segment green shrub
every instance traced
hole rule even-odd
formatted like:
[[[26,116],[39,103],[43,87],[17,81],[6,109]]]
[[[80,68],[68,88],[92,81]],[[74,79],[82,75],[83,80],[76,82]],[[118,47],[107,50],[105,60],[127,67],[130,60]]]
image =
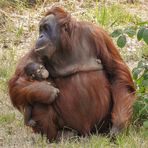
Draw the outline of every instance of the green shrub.
[[[148,27],[146,26],[148,23],[148,22],[143,22],[136,24],[136,25],[124,28],[120,29],[122,28],[114,30],[111,35],[112,37],[117,39],[117,43],[118,47],[123,48],[126,44],[126,40],[127,40],[126,38],[128,37],[133,38],[137,33],[137,37],[138,41],[143,40],[148,46]]]
[[[133,69],[132,73],[133,75],[133,79],[134,79],[137,90],[136,92],[137,94],[137,99],[134,105],[134,114],[133,118],[134,124],[142,126],[143,129],[145,129],[144,134],[147,135],[148,135],[148,131],[147,133],[146,130],[148,127],[148,61],[147,63],[148,59],[148,28],[147,26],[148,22],[142,22],[134,26],[114,30],[111,35],[112,37],[116,38],[117,44],[118,47],[122,48],[126,45],[127,37],[133,38],[133,37],[137,36],[138,41],[144,40],[143,41],[147,44],[143,49],[143,56],[146,58],[142,58],[138,63],[137,67]]]
[[[133,77],[135,81],[137,88],[137,96],[138,98],[134,106],[134,116],[135,122],[140,121],[145,121],[147,120],[148,122],[148,64],[146,59],[142,59],[141,62],[140,60],[137,67],[133,69]]]

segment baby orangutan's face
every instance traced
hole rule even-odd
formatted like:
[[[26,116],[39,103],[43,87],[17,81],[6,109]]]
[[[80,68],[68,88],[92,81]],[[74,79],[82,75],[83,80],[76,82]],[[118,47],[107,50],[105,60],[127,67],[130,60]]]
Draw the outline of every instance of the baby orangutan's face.
[[[48,71],[46,69],[43,65],[39,65],[35,72],[36,73],[31,76],[34,76],[34,79],[42,80],[43,79],[47,79],[49,75]]]
[[[28,76],[32,79],[37,80],[43,80],[48,78],[49,74],[45,67],[43,65],[36,63],[32,63],[28,64],[25,68],[25,71],[27,75]]]

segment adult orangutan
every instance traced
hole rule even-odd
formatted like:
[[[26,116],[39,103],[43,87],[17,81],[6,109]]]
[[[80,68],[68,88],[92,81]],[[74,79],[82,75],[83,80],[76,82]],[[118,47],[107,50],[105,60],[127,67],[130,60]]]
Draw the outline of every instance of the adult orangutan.
[[[46,67],[56,86],[60,91],[58,98],[50,105],[46,105],[38,103],[33,103],[32,118],[37,122],[37,126],[33,128],[36,131],[47,135],[48,139],[52,140],[56,137],[59,130],[65,126],[67,126],[78,131],[79,134],[85,135],[92,131],[96,127],[99,129],[103,128],[108,120],[111,120],[112,125],[110,133],[115,134],[121,131],[125,127],[126,127],[132,114],[132,107],[135,97],[134,93],[135,91],[134,85],[128,68],[122,59],[117,49],[114,45],[111,39],[105,31],[92,23],[81,21],[77,21],[71,17],[69,13],[58,7],[52,7],[41,21],[39,25],[39,37],[36,43],[35,49],[31,51],[33,54],[37,54],[41,57],[44,52],[43,65]],[[12,86],[9,87],[13,90]],[[42,94],[41,90],[39,94]],[[101,67],[102,64],[103,70]]]

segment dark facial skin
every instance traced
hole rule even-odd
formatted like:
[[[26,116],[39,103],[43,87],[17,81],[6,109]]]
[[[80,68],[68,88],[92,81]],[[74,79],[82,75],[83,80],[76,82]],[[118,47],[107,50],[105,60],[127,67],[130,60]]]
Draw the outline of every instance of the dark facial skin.
[[[46,57],[50,58],[56,50],[57,49],[59,34],[59,28],[55,17],[53,16],[55,15],[51,15],[47,16],[43,19],[41,21],[39,25],[39,37],[36,42],[35,52],[36,52],[40,55],[44,57],[44,56],[48,56]]]
[[[48,78],[49,74],[48,72],[43,65],[36,63],[29,63],[24,69],[25,72],[30,79],[39,80],[43,80]]]

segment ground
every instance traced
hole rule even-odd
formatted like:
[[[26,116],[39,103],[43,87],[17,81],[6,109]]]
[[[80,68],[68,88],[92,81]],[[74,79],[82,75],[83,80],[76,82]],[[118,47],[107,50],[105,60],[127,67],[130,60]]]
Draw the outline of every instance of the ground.
[[[41,136],[33,133],[29,128],[25,127],[23,121],[23,117],[12,105],[9,98],[7,87],[7,82],[11,76],[14,72],[17,61],[29,50],[33,47],[35,41],[38,35],[38,24],[43,15],[48,9],[54,5],[61,6],[68,10],[72,15],[79,20],[87,20],[96,23],[101,26],[110,33],[115,29],[129,25],[134,25],[135,22],[140,21],[148,21],[148,0],[143,0],[139,1],[134,4],[128,4],[124,1],[118,0],[108,1],[104,3],[103,1],[98,3],[96,1],[86,0],[85,2],[81,1],[81,2],[71,0],[67,1],[60,0],[60,2],[53,1],[49,0],[45,0],[44,2],[39,1],[37,5],[31,7],[23,3],[22,1],[16,0],[16,3],[11,3],[10,4],[11,0],[1,0],[0,3],[0,71],[0,147],[20,147],[24,148],[29,147],[60,147],[67,148],[71,147],[75,148],[86,148],[90,147],[95,148],[114,147],[133,148],[131,147],[140,148],[140,147],[144,148],[148,147],[148,141],[143,135],[143,129],[135,127],[134,123],[131,123],[129,129],[125,131],[117,137],[116,142],[110,142],[110,139],[105,136],[97,134],[92,136],[83,138],[71,136],[66,139],[63,137],[59,143],[55,143],[49,144],[44,136],[43,139]],[[136,39],[128,39],[127,44],[123,49],[119,49],[124,59],[127,63],[131,70],[136,66],[137,62],[141,57],[142,53],[143,42],[139,43]],[[98,13],[96,12],[98,6],[99,10]]]

